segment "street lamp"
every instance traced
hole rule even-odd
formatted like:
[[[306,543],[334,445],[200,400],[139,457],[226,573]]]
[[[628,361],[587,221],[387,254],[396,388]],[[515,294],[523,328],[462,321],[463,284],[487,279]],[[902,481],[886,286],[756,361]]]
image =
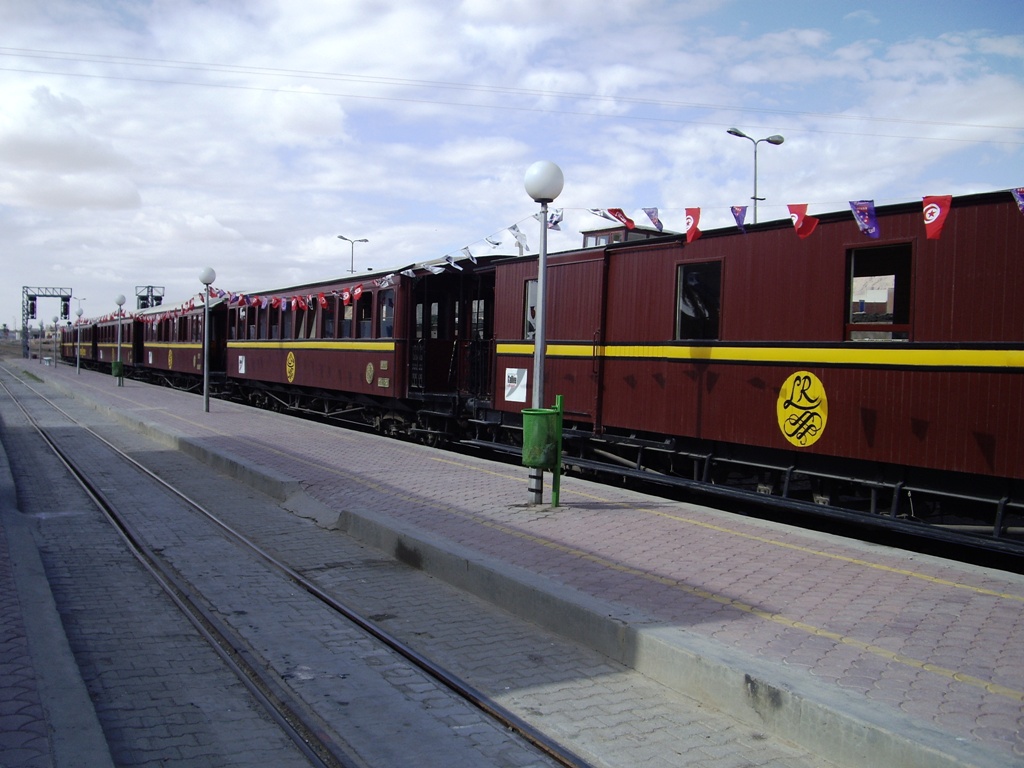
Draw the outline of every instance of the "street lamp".
[[[757,144],[763,142],[767,142],[774,145],[781,145],[784,141],[784,137],[777,134],[760,139],[754,139],[737,128],[734,127],[727,130],[728,134],[747,139],[751,141],[754,147],[754,191],[752,199],[753,201],[753,222],[757,224],[757,201],[765,199],[758,197],[757,190]]]
[[[76,368],[76,374],[80,375],[80,332],[81,328],[80,324],[83,311],[80,306],[76,310]]]
[[[338,234],[337,238],[350,242],[351,258],[350,269],[350,273],[355,273],[354,264],[354,244],[358,242],[366,243],[369,240],[364,238],[354,240]]]
[[[209,326],[210,285],[216,280],[216,273],[212,268],[207,267],[200,273],[199,280],[205,287],[204,314],[203,372],[203,386],[204,412],[209,412],[209,341],[210,337]]]
[[[58,361],[58,329],[59,317],[55,315],[53,318],[53,323],[54,349],[53,364],[56,368]]]
[[[126,299],[123,294],[119,294],[114,301],[118,307],[117,334],[117,344],[116,375],[118,379],[118,386],[123,386],[123,367],[121,353],[122,331],[122,309]]]
[[[553,202],[562,191],[564,184],[563,172],[555,163],[548,161],[537,161],[528,168],[523,181],[528,195],[536,202],[541,203],[540,228],[540,240],[538,266],[534,344],[532,406],[536,410],[542,407],[544,383],[544,367],[546,351],[546,321],[545,288],[546,280],[548,203]],[[531,468],[529,487],[533,503],[541,504],[543,500],[543,469]]]

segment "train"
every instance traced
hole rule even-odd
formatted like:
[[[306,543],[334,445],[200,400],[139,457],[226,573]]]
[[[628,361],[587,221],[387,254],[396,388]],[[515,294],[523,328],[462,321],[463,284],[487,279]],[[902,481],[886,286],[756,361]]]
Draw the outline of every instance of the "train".
[[[539,256],[482,255],[239,294],[215,290],[213,297],[84,322],[63,330],[61,356],[103,368],[119,360],[126,374],[183,388],[199,388],[204,366],[204,316],[210,314],[209,375],[215,395],[263,407],[361,423],[389,436],[515,451],[522,442],[523,412],[540,384],[545,405],[562,396],[563,466],[586,474],[610,472],[706,492],[740,493],[817,509],[1013,542],[1024,530],[1024,208],[1006,191],[945,198],[938,236],[928,206],[918,201],[875,208],[872,233],[849,211],[820,214],[810,234],[788,219],[676,234],[626,222],[586,232],[580,248],[547,255],[545,276],[546,346],[544,382],[531,381]]]

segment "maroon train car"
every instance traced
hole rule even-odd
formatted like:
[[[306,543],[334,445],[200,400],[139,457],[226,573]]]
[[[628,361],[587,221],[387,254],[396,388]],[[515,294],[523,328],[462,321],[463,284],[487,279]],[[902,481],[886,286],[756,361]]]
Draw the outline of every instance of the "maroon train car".
[[[85,367],[109,371],[113,363],[119,359],[128,368],[137,365],[142,356],[141,337],[138,331],[138,324],[130,313],[125,312],[119,317],[113,315],[98,319],[82,319],[69,326],[61,327],[61,358],[70,363],[78,362]]]
[[[877,240],[863,235],[851,213],[823,215],[814,233],[802,240],[788,221],[710,231],[689,245],[683,235],[625,242],[550,256],[547,273],[547,355],[544,403],[564,395],[567,422],[577,435],[580,457],[600,453],[643,469],[718,482],[742,469],[762,493],[791,493],[800,483],[818,503],[834,503],[840,495],[863,496],[848,502],[912,515],[913,491],[974,498],[994,509],[1002,526],[1004,510],[1024,502],[1024,301],[1024,217],[1009,192],[955,198],[939,239],[927,239],[921,203],[879,208]],[[495,408],[512,420],[528,400],[532,347],[529,316],[536,283],[536,261],[513,260],[497,265]]]
[[[137,363],[140,375],[148,380],[159,382],[183,389],[194,389],[200,386],[203,372],[204,310],[202,301],[194,299],[172,306],[162,305],[140,310],[136,314],[140,339],[140,352]],[[210,374],[218,390],[222,387],[226,356],[224,346],[226,335],[227,309],[225,301],[213,298],[210,303]]]
[[[466,261],[461,271],[439,274],[410,268],[398,273],[366,273],[354,278],[284,288],[233,297],[228,315],[227,378],[244,399],[256,405],[291,409],[364,422],[388,434],[416,434],[429,440],[448,436],[447,420],[458,415],[464,401],[484,397],[490,385],[492,281],[479,279],[483,266]]]

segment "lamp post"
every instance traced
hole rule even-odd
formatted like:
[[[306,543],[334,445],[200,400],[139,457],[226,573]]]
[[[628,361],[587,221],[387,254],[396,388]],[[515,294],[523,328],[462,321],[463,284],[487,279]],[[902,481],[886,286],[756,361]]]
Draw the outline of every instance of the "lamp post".
[[[757,145],[762,142],[767,142],[774,145],[781,145],[784,141],[784,137],[780,135],[776,134],[760,139],[754,139],[737,128],[734,127],[727,130],[728,134],[747,139],[752,142],[754,149],[754,191],[752,199],[753,201],[753,222],[757,224],[757,202],[765,198],[758,198],[757,189]]]
[[[209,324],[210,285],[216,280],[216,273],[211,267],[205,267],[199,277],[200,281],[205,287],[204,310],[203,374],[203,386],[204,412],[209,412],[209,341],[210,337]]]
[[[119,294],[114,301],[118,306],[117,329],[117,353],[116,366],[117,370],[116,374],[118,379],[118,386],[123,386],[123,368],[121,352],[122,332],[122,309],[126,299],[123,294]]]
[[[80,332],[81,328],[80,324],[83,311],[80,306],[76,310],[76,374],[80,375]]]
[[[564,177],[560,168],[551,161],[539,161],[528,167],[524,180],[525,191],[533,200],[541,204],[540,227],[540,238],[537,285],[533,367],[532,408],[542,408],[544,383],[544,367],[546,351],[546,310],[545,299],[547,248],[547,206],[557,198],[564,186]],[[530,474],[529,488],[532,502],[538,504],[543,502],[543,469],[533,467]]]
[[[55,368],[57,366],[58,358],[58,329],[59,317],[54,315],[53,320],[53,345],[54,347],[53,364]]]
[[[357,239],[352,239],[348,238],[343,235],[338,235],[337,238],[350,242],[351,259],[350,268],[350,273],[355,273],[354,264],[354,244],[358,242],[366,243],[369,240],[365,238]]]

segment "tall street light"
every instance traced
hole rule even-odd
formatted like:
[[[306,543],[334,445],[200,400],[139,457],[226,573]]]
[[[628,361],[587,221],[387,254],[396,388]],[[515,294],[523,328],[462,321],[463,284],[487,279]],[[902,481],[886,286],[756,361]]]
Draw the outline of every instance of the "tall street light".
[[[563,172],[555,163],[548,161],[538,161],[528,168],[523,182],[528,195],[541,206],[540,225],[540,246],[538,264],[533,370],[532,407],[536,409],[542,408],[544,383],[544,367],[546,351],[546,317],[545,292],[546,276],[548,203],[553,202],[562,191],[564,184]],[[538,504],[543,503],[543,469],[531,468],[529,485],[532,501]]]
[[[114,301],[118,307],[117,338],[117,353],[116,366],[117,370],[118,386],[123,386],[123,367],[121,355],[122,331],[122,309],[126,299],[123,294],[119,294]]]
[[[747,139],[751,141],[754,147],[754,191],[752,199],[753,201],[753,222],[757,224],[757,202],[765,198],[758,198],[757,189],[757,145],[762,142],[767,142],[774,145],[781,145],[784,141],[784,137],[777,134],[760,139],[754,139],[737,128],[734,127],[727,130],[728,134]]]
[[[350,273],[355,273],[354,264],[354,244],[358,242],[365,243],[369,240],[365,238],[357,239],[352,239],[348,238],[343,235],[338,235],[337,238],[350,242],[351,258],[350,269]]]
[[[55,368],[57,366],[59,357],[58,354],[58,330],[59,317],[55,315],[53,318],[54,338],[54,351],[53,364]]]
[[[216,273],[211,267],[205,267],[199,277],[201,283],[205,286],[204,309],[203,371],[203,388],[204,412],[209,412],[209,357],[210,335],[209,325],[210,285],[216,280]]]

